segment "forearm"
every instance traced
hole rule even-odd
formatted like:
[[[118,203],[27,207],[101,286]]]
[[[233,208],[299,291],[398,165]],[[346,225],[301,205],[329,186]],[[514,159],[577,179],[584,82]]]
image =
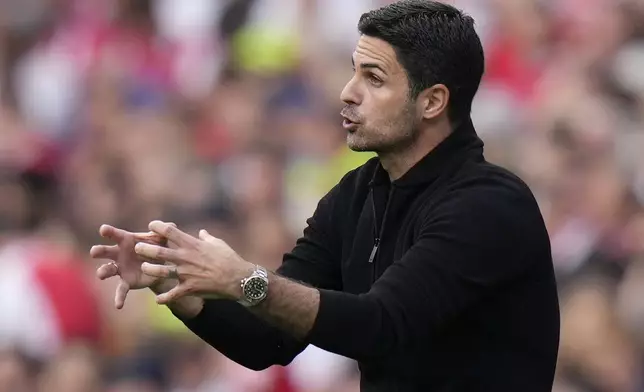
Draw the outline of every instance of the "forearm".
[[[226,300],[206,300],[196,297],[183,297],[168,305],[175,316],[181,320],[189,329],[203,340],[230,359],[248,368],[255,370],[261,370],[275,364],[286,365],[291,362],[294,357],[301,352],[306,345],[285,333],[258,318],[242,306],[232,301]],[[169,291],[175,285],[177,281],[166,280],[151,289],[158,294]]]
[[[319,291],[275,274],[271,273],[269,278],[270,284],[269,294],[265,300],[257,306],[250,308],[252,312],[262,319],[282,330],[299,340],[304,340],[309,333],[315,322],[318,311],[319,303]]]
[[[354,359],[387,355],[397,344],[396,333],[385,310],[372,295],[357,295],[336,291],[320,290],[306,286],[275,274],[269,274],[269,292],[267,298],[260,304],[250,309],[254,314],[299,340],[303,340],[328,351]]]

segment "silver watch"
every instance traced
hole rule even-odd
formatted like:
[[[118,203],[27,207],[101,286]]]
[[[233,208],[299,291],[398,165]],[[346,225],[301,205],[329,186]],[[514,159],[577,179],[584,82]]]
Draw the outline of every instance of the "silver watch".
[[[242,297],[238,302],[246,307],[254,306],[260,303],[267,297],[268,291],[268,272],[263,266],[256,265],[254,270],[250,276],[241,280]]]

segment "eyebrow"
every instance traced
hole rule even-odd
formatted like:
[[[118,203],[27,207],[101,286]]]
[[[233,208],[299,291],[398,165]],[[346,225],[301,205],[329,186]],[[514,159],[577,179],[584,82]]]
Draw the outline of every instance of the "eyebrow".
[[[374,63],[360,63],[360,68],[362,69],[366,69],[373,68],[378,69],[382,72],[386,74],[388,73],[378,64]],[[352,56],[351,61],[354,68],[355,66],[355,62]]]

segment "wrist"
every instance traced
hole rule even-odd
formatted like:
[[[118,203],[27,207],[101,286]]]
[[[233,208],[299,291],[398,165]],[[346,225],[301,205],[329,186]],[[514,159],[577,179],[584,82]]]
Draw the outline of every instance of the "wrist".
[[[239,282],[239,294],[236,301],[247,307],[252,307],[258,305],[266,299],[268,295],[269,275],[267,269],[259,265],[251,265],[250,270]]]
[[[175,301],[168,304],[167,305],[171,312],[180,319],[185,320],[196,318],[202,311],[205,305],[204,299],[198,297],[190,296],[188,297],[182,297]]]
[[[254,264],[245,261],[242,263],[240,263],[230,275],[232,280],[228,282],[226,292],[228,298],[235,301],[239,301],[243,299],[242,285],[242,281],[250,276],[256,268]]]

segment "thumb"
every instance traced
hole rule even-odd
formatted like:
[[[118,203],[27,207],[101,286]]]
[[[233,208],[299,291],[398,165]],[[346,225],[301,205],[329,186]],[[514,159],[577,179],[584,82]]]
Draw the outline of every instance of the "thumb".
[[[163,293],[156,296],[156,300],[157,304],[162,305],[167,305],[171,302],[176,300],[188,294],[188,288],[182,284],[178,284],[168,292]]]
[[[128,284],[122,279],[121,280],[117,287],[115,295],[115,305],[116,309],[122,309],[124,305],[126,298],[130,288]]]
[[[217,239],[217,238],[211,235],[204,229],[203,229],[199,231],[199,238],[204,241],[211,242],[216,241]]]

